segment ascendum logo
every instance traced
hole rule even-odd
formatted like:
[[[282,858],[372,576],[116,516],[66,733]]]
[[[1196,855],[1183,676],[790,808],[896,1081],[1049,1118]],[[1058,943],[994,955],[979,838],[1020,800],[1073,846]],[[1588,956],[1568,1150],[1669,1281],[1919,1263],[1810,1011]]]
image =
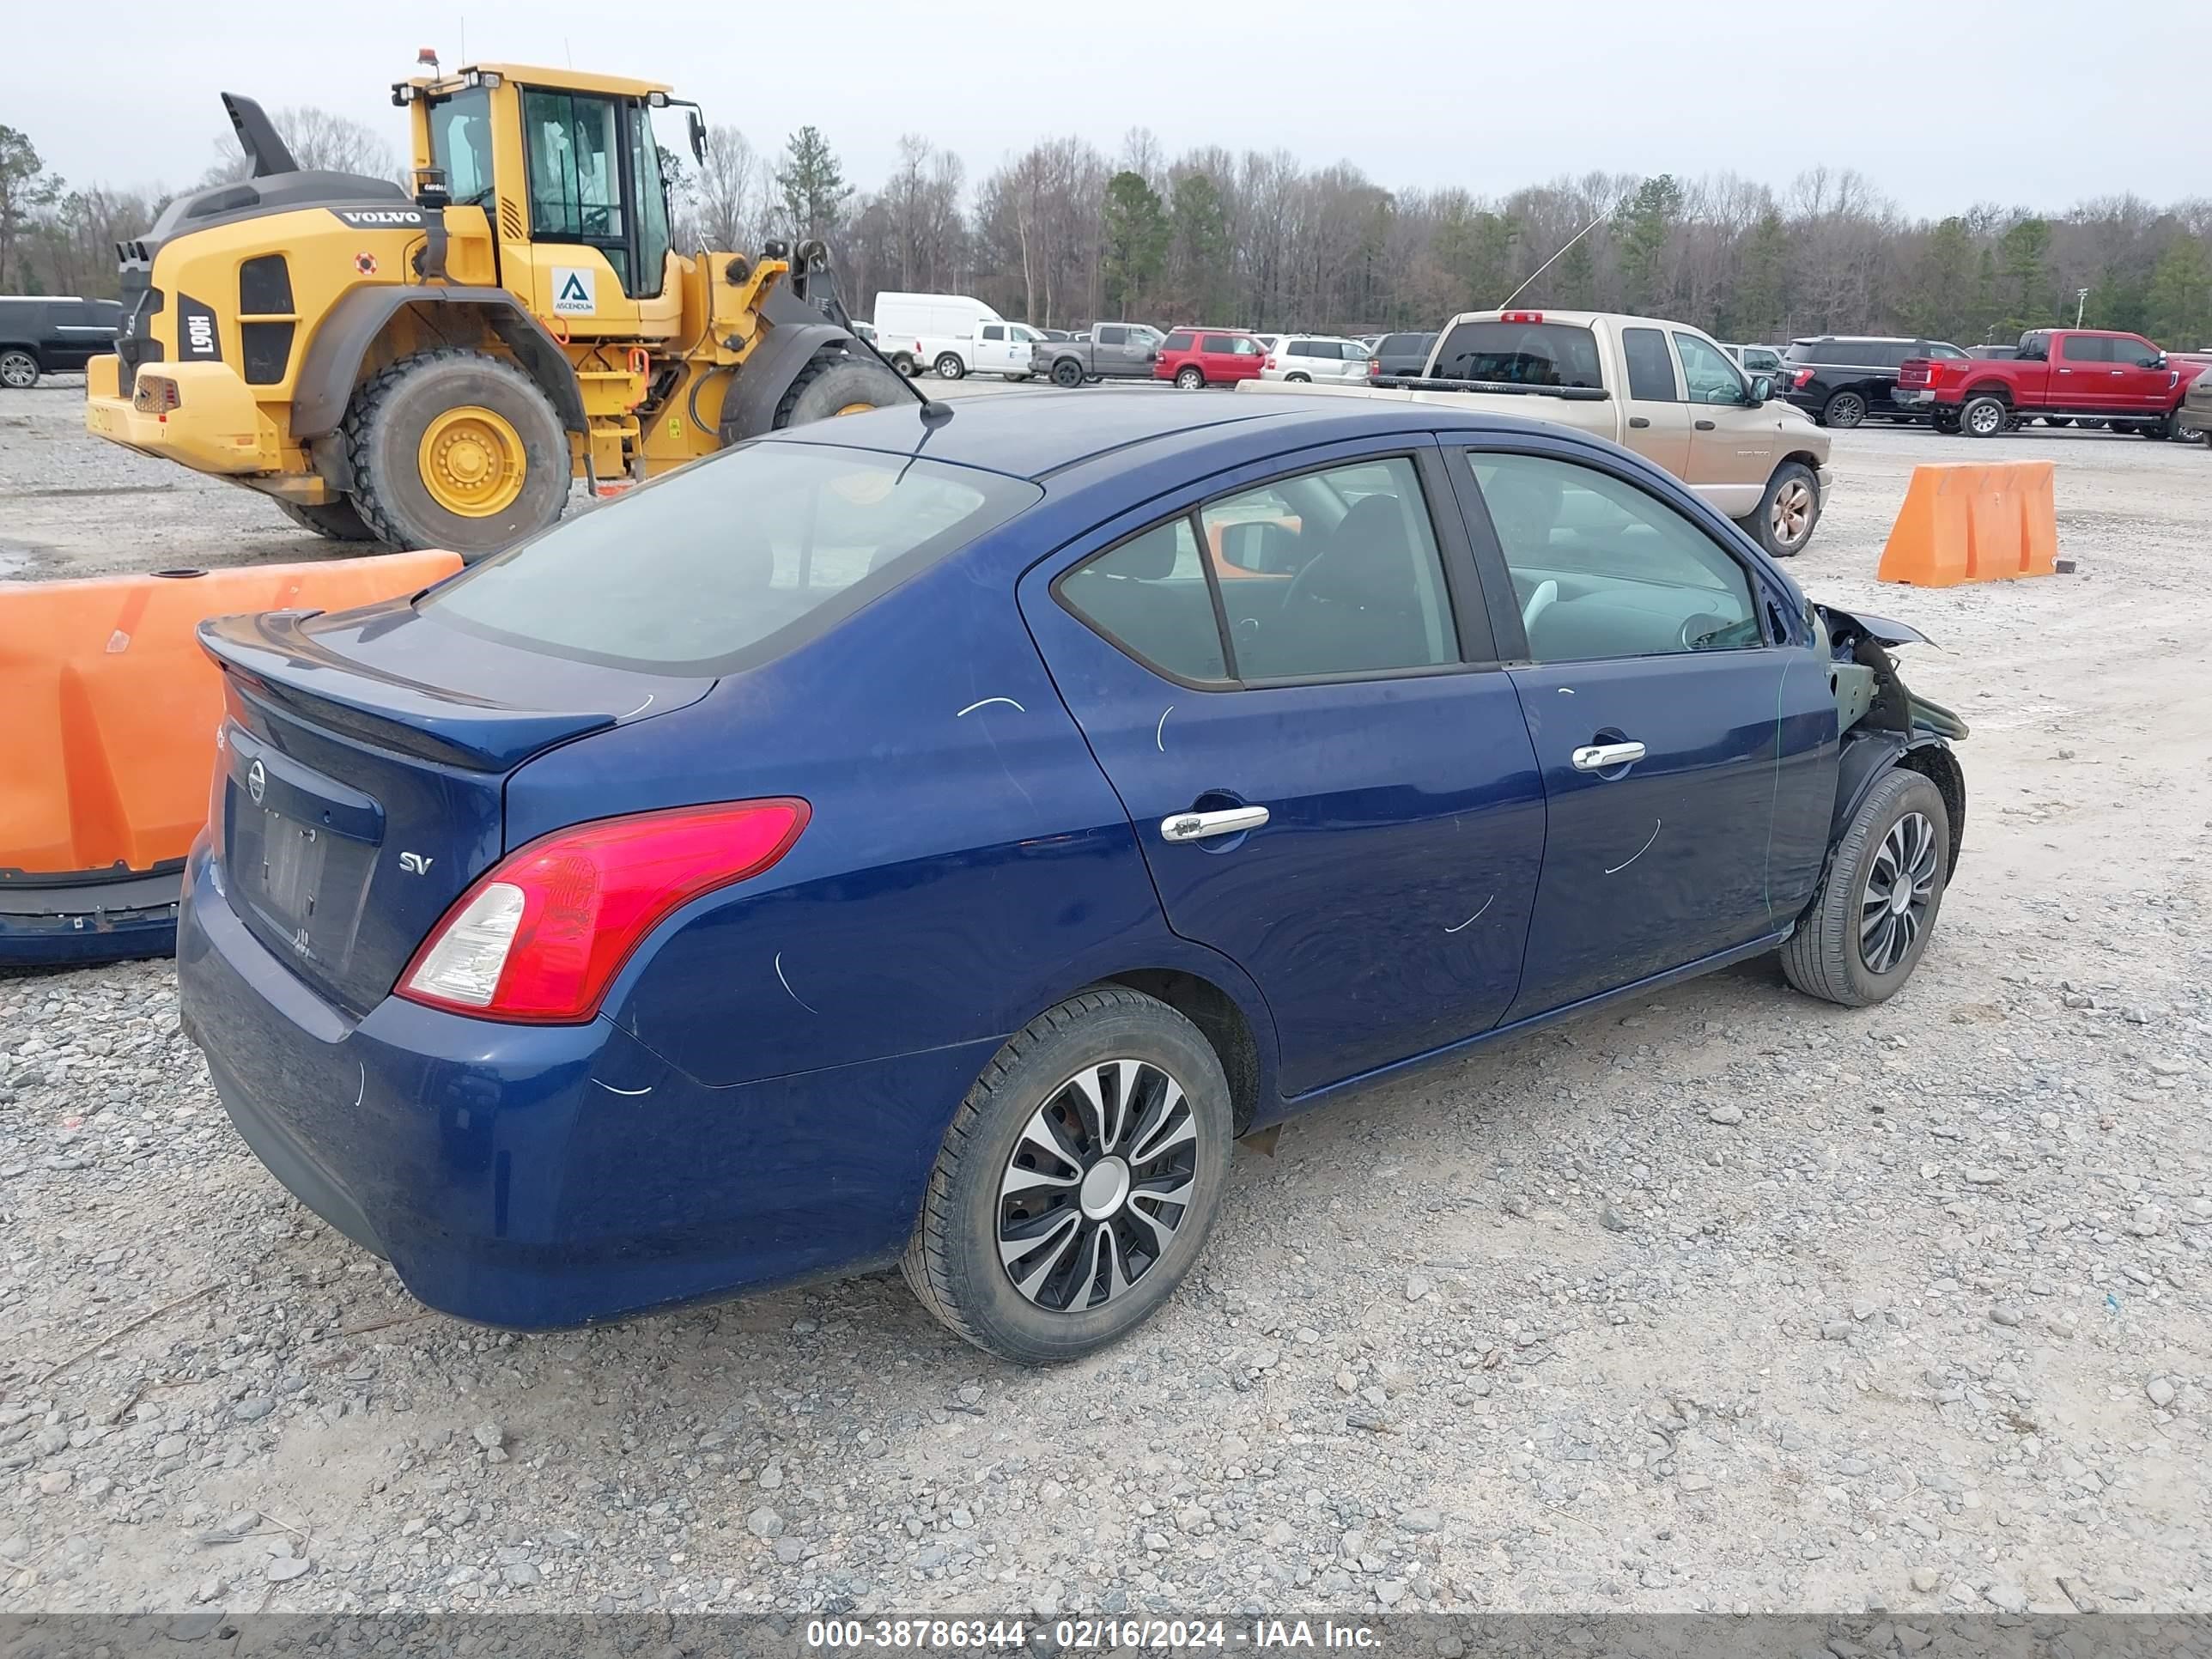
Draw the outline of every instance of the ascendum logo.
[[[589,314],[596,310],[594,271],[589,268],[553,267],[550,271],[553,294],[552,308],[556,313]]]

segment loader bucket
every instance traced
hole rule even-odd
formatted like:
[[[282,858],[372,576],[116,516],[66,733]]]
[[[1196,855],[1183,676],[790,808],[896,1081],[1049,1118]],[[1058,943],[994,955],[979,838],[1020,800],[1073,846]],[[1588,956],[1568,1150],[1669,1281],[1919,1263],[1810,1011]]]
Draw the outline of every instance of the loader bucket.
[[[220,672],[198,646],[196,627],[210,617],[274,610],[337,611],[414,592],[460,569],[452,552],[419,551],[331,562],[55,582],[0,582],[0,967],[77,964],[171,952],[184,858],[206,819],[223,697]]]

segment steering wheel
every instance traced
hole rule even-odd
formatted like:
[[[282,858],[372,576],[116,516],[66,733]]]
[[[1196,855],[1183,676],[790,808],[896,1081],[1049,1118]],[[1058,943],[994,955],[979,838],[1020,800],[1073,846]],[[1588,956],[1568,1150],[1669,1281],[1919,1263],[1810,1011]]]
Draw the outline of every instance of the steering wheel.
[[[1537,620],[1558,600],[1559,594],[1559,584],[1554,579],[1546,579],[1539,584],[1531,594],[1522,611],[1524,634],[1532,632]]]

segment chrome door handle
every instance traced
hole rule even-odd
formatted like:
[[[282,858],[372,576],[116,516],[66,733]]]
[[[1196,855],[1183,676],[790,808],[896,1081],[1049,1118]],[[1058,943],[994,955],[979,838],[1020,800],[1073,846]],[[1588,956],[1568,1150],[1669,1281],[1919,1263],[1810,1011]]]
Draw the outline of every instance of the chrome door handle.
[[[1571,761],[1576,769],[1589,772],[1603,771],[1639,761],[1646,756],[1646,746],[1641,742],[1632,740],[1616,743],[1581,746],[1572,751]]]
[[[1170,816],[1160,822],[1160,833],[1169,842],[1189,842],[1248,831],[1265,825],[1269,820],[1269,810],[1263,806],[1246,806],[1208,811],[1192,811]]]

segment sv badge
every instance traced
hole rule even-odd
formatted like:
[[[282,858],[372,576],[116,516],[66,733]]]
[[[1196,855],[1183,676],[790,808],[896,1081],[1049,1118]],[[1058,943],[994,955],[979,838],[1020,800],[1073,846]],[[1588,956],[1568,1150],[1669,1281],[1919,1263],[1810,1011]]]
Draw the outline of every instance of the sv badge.
[[[398,857],[403,872],[421,876],[427,873],[434,861],[431,857],[412,852],[402,851]]]

